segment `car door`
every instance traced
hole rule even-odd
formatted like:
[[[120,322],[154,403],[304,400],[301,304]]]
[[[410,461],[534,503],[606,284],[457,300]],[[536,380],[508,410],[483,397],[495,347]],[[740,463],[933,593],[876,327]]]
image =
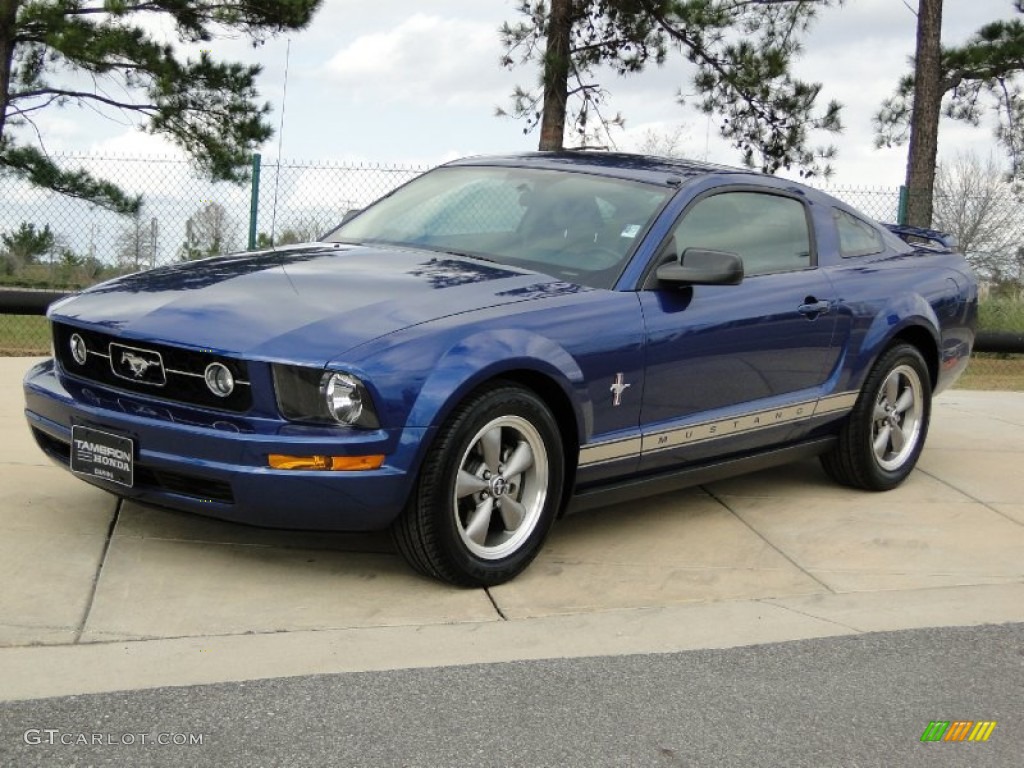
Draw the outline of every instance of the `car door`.
[[[678,285],[649,280],[640,297],[645,323],[645,380],[641,416],[642,444],[641,471],[750,451],[796,438],[810,416],[839,352],[833,347],[836,296],[827,277],[817,266],[813,230],[804,198],[780,192],[740,188],[706,194],[689,204],[658,251],[659,264],[695,248],[728,251],[742,257],[745,276],[739,285]]]

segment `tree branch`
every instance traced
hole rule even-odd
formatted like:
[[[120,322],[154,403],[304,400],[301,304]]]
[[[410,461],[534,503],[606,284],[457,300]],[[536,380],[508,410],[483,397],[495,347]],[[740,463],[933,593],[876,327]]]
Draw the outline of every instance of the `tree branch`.
[[[44,88],[31,91],[10,93],[9,101],[46,95],[53,95],[56,99],[63,98],[88,99],[99,101],[108,105],[132,111],[146,112],[160,110],[159,105],[122,102],[93,93],[63,90],[63,89]]]

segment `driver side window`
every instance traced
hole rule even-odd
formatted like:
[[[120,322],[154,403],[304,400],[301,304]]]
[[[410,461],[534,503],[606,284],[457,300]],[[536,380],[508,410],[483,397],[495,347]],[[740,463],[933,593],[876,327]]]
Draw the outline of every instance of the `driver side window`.
[[[677,256],[689,248],[697,248],[731,252],[741,256],[745,275],[749,276],[807,269],[812,266],[809,228],[803,204],[799,201],[788,197],[756,192],[726,192],[701,199],[690,208],[674,229],[670,241],[674,241]]]

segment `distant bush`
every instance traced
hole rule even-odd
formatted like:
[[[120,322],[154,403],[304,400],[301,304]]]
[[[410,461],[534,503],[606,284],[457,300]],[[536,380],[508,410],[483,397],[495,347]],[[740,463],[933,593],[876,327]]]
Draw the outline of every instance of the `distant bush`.
[[[979,321],[978,326],[980,330],[1024,333],[1024,302],[1005,298],[983,300],[979,305]]]

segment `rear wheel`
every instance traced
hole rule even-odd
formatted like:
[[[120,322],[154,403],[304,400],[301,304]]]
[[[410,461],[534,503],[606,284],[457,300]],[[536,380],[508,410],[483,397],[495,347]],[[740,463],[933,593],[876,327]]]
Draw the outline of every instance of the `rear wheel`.
[[[510,384],[498,384],[479,391],[462,403],[443,427],[424,462],[412,500],[391,530],[399,551],[413,567],[423,573],[461,586],[490,586],[507,581],[526,567],[538,553],[560,504],[564,470],[562,446],[557,424],[546,405],[529,390]]]
[[[837,446],[829,453],[822,456],[822,465],[831,477],[842,484],[872,490],[888,490],[902,483],[914,468],[924,444],[929,424],[931,405],[931,387],[927,366],[920,352],[910,344],[899,344],[889,349],[879,360],[869,375],[853,410],[841,430]]]

